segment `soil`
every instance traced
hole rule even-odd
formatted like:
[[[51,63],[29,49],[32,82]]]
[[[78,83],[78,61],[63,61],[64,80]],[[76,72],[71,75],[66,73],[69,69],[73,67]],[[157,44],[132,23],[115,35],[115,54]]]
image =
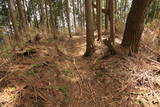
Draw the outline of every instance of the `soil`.
[[[145,47],[141,46],[141,52],[137,55],[130,57],[131,56],[119,55],[119,54],[102,59],[103,55],[104,46],[97,42],[97,51],[91,58],[87,58],[83,57],[85,50],[85,38],[81,36],[73,36],[73,38],[68,40],[61,41],[57,40],[51,40],[43,42],[36,44],[32,43],[24,47],[20,50],[25,50],[29,48],[36,50],[34,53],[30,53],[24,56],[22,55],[20,56],[16,54],[18,52],[12,52],[15,54],[8,58],[0,58],[0,107],[160,107],[160,63],[154,59],[153,53]]]

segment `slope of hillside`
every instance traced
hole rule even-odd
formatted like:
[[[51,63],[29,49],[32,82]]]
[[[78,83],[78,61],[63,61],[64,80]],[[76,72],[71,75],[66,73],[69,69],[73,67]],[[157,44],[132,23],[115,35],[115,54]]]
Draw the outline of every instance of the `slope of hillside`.
[[[130,57],[126,55],[122,55],[108,56],[107,58],[103,58],[102,59],[103,55],[101,51],[105,48],[97,42],[97,50],[94,56],[90,58],[81,57],[85,51],[85,37],[75,36],[72,39],[63,41],[55,40],[51,40],[39,43],[33,43],[29,44],[21,49],[14,50],[9,58],[1,58],[0,71],[0,106],[5,107],[63,107],[107,107],[160,107],[160,64],[156,59],[157,55],[146,47],[142,45],[141,48],[141,52],[137,55]]]

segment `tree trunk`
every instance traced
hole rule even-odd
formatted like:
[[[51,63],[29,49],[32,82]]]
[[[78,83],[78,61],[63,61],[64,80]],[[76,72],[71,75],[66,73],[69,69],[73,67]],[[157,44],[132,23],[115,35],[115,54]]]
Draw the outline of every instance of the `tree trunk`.
[[[63,24],[62,27],[65,28],[65,22],[64,15],[64,11],[62,9],[60,15],[62,23]]]
[[[39,23],[37,17],[38,16],[36,12],[36,10],[34,10],[34,23],[35,27],[39,29]]]
[[[65,20],[64,13],[65,15],[64,10],[63,8],[62,8],[60,12],[60,17],[63,25],[62,26],[64,29],[65,27]],[[64,1],[60,0],[60,4],[63,6],[63,2]]]
[[[115,37],[115,30],[114,23],[115,25],[114,20],[114,2],[115,1],[111,0],[109,2],[109,8],[110,16],[109,14],[110,24],[110,36],[109,41],[110,41],[112,45],[114,45]]]
[[[70,38],[72,38],[71,31],[70,18],[69,5],[69,4],[68,0],[66,0],[66,10],[67,22],[68,30]]]
[[[51,32],[52,32],[54,40],[55,39],[57,39],[56,35],[56,31],[55,18],[53,14],[53,8],[51,3],[49,4],[50,12],[49,10],[50,14],[50,20],[49,20],[51,28]]]
[[[87,46],[86,47],[86,51],[84,55],[85,56],[87,57],[92,55],[93,54],[95,50],[94,45],[94,40],[93,25],[93,21],[92,6],[92,0],[85,0],[85,4],[86,18],[86,37],[87,35],[86,40]]]
[[[93,20],[93,31],[97,30],[96,29],[96,23],[97,21],[96,16],[96,12],[93,6],[92,7]],[[94,2],[93,1],[93,3],[94,3]]]
[[[116,27],[117,19],[116,15],[117,17],[117,12],[118,8],[117,10],[118,6],[117,8],[118,0],[114,0],[114,17],[115,15],[114,19],[115,27],[114,25],[115,29],[114,27],[116,33]],[[129,0],[127,0],[127,1],[128,1]]]
[[[23,31],[27,32],[27,24],[25,16],[22,5],[21,0],[17,0],[18,12],[19,12],[20,20],[20,26],[22,27]]]
[[[78,22],[78,30],[80,27],[80,0],[77,0],[77,10],[78,18],[77,16]]]
[[[83,20],[83,16],[81,15],[83,15],[82,10],[82,0],[80,0],[80,15],[79,13],[80,17],[80,28],[82,33],[83,31],[83,22],[82,24]]]
[[[45,1],[45,6],[46,18],[46,23],[48,31],[50,31],[49,20],[49,15],[48,8],[47,1]]]
[[[105,19],[105,29],[107,32],[108,26],[108,12],[106,10]],[[109,3],[108,1],[110,0],[106,0],[105,9],[109,10],[108,9]]]
[[[43,0],[39,0],[40,12],[40,23],[42,28],[44,28],[45,24],[45,14],[44,8],[43,4],[44,6],[44,1]]]
[[[147,12],[149,6],[153,0],[133,0],[132,2],[132,6],[128,15],[127,22],[126,21],[126,26],[123,38],[122,45],[124,47],[128,50],[129,50],[129,54],[136,53],[138,53],[140,42],[142,34],[144,27],[144,20],[146,16]]]
[[[17,19],[16,21],[16,17],[14,13],[15,8],[13,4],[12,0],[7,0],[9,9],[10,16],[12,24],[15,34],[15,39],[18,40],[19,40],[20,35],[18,27],[16,23]]]
[[[101,40],[102,32],[102,17],[101,4],[101,0],[96,0],[97,12],[97,24],[98,36],[98,40]]]
[[[73,10],[73,14],[74,24],[75,32],[76,30],[76,15],[75,4],[75,0],[72,0]]]
[[[83,26],[85,26],[85,21],[86,23],[85,16],[85,6],[84,8],[85,4],[85,0],[82,0],[83,4],[83,20],[82,24],[83,22]],[[82,29],[85,30],[85,28]]]

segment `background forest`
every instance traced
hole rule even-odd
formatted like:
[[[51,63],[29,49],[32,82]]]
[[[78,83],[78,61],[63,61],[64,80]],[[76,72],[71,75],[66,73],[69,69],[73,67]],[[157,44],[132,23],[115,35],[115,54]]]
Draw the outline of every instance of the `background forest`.
[[[160,38],[160,0],[0,0],[0,107],[160,107]]]

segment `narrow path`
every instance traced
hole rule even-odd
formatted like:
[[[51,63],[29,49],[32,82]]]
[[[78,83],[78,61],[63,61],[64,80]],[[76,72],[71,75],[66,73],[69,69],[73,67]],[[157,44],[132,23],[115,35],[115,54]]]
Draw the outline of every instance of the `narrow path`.
[[[92,71],[90,67],[91,66],[91,62],[90,60],[83,57],[84,53],[85,53],[86,47],[85,38],[80,36],[73,36],[73,38],[66,43],[65,46],[67,53],[67,55],[72,57],[76,60],[74,62],[76,67],[79,72],[83,77],[83,78],[87,78],[91,71]]]
[[[82,56],[84,53],[86,48],[86,44],[85,41],[86,41],[84,37],[78,36],[73,36],[73,38],[66,42],[65,46],[67,51],[68,55],[74,57]]]
[[[153,68],[150,64],[140,57],[136,58],[122,56],[118,55],[112,56],[109,59],[105,60],[100,60],[93,65],[93,60],[82,58],[83,53],[84,55],[85,49],[85,38],[79,37],[74,37],[70,42],[66,44],[68,55],[75,57],[76,67],[78,72],[77,75],[81,75],[82,76],[82,80],[78,81],[81,83],[81,88],[82,92],[76,92],[75,95],[80,95],[80,99],[75,99],[75,103],[74,107],[150,107],[150,106],[154,107],[158,107],[160,106],[158,98],[159,96],[160,91],[155,91],[156,86],[152,86],[151,82],[150,81],[154,83],[152,84],[157,84],[157,80],[155,79],[160,77],[158,76],[156,77],[154,73],[152,72],[158,72],[158,68],[154,67],[153,65]],[[155,93],[156,92],[158,93],[157,98],[153,98],[155,94],[153,96],[149,94],[151,93]],[[144,82],[143,78],[145,78],[149,81]],[[147,86],[151,86],[155,88],[152,88]],[[145,92],[142,95],[141,92]],[[77,90],[77,85],[75,89]],[[153,77],[155,77],[155,78],[154,80]]]
[[[106,59],[99,59],[95,61],[96,57],[90,58],[86,58],[82,57],[85,51],[85,37],[75,36],[68,41],[57,41],[58,47],[65,51],[62,53],[60,49],[60,55],[57,49],[57,44],[55,47],[55,43],[39,44],[35,46],[31,46],[30,48],[35,48],[37,52],[35,55],[28,57],[12,57],[12,61],[7,64],[0,67],[0,78],[7,74],[4,72],[13,72],[7,76],[7,77],[0,82],[0,106],[7,105],[15,104],[20,105],[26,107],[31,106],[33,104],[44,105],[45,107],[55,106],[66,107],[160,107],[159,99],[160,95],[159,87],[160,82],[158,81],[160,77],[159,72],[159,65],[149,61],[144,60],[144,58],[138,57],[136,58],[119,55],[111,56]],[[29,104],[26,106],[24,104]],[[48,106],[45,104],[49,104]]]

